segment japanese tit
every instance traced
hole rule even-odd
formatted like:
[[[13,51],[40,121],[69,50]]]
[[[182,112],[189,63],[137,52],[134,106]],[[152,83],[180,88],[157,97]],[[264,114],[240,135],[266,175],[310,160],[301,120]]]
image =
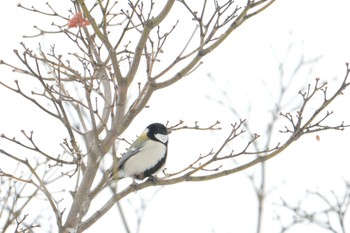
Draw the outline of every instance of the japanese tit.
[[[129,148],[125,154],[120,159],[118,163],[118,178],[131,177],[135,179],[142,180],[147,177],[152,177],[162,169],[165,164],[167,156],[168,135],[168,131],[166,127],[162,124],[158,123],[154,123],[149,125]]]

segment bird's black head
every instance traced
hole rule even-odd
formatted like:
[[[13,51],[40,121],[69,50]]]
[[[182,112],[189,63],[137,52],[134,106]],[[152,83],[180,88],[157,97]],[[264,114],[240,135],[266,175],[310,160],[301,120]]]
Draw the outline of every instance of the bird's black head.
[[[148,130],[147,135],[150,139],[158,141],[162,143],[166,144],[168,140],[168,131],[166,127],[163,124],[159,123],[153,123],[147,127]]]

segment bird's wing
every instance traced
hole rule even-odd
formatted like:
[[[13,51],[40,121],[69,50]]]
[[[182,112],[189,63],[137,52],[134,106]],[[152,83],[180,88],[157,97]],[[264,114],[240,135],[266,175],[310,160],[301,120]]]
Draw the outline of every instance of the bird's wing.
[[[139,140],[136,140],[130,147],[128,150],[122,157],[119,161],[118,164],[119,169],[122,169],[126,161],[139,152],[140,150],[143,146],[144,142],[140,142]]]

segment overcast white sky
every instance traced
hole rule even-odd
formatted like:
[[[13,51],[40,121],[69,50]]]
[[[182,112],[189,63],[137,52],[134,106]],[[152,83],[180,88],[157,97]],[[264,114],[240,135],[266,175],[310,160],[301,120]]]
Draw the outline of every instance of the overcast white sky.
[[[151,108],[136,118],[135,123],[126,134],[131,138],[152,121],[159,121],[164,123],[168,120],[174,123],[181,119],[190,123],[196,120],[205,125],[219,120],[227,127],[234,118],[225,108],[217,106],[206,97],[219,98],[219,92],[207,77],[208,72],[216,79],[216,85],[223,88],[230,87],[232,101],[243,117],[250,117],[257,133],[262,133],[271,100],[263,88],[269,87],[273,90],[278,81],[276,64],[283,59],[291,41],[295,44],[293,52],[288,61],[292,69],[301,52],[306,58],[323,57],[317,63],[313,64],[311,76],[299,76],[296,86],[290,95],[298,92],[300,83],[311,82],[315,76],[330,82],[330,90],[338,86],[345,73],[345,62],[350,62],[350,35],[349,31],[350,15],[350,0],[278,0],[269,9],[249,21],[230,36],[224,44],[204,59],[204,65],[189,77],[165,91],[160,91],[150,102]],[[217,180],[203,183],[186,183],[162,188],[147,206],[140,232],[167,232],[171,233],[180,232],[255,232],[256,216],[256,201],[251,184],[243,173]],[[334,132],[328,131],[320,133],[321,140],[317,141],[314,135],[306,136],[282,154],[267,163],[267,186],[271,193],[267,198],[263,223],[263,232],[270,233],[278,232],[280,226],[274,215],[278,210],[273,203],[278,202],[281,196],[293,203],[302,198],[307,189],[329,193],[331,189],[340,194],[342,190],[342,178],[350,180],[349,168],[350,160],[349,147],[350,129],[343,132]],[[0,88],[0,106],[1,110],[0,133],[5,132],[15,136],[22,129],[36,129],[39,135],[44,135],[51,122],[42,123],[42,118],[34,113],[32,108],[12,94]],[[2,33],[0,48],[0,59],[15,61],[12,50],[19,47],[22,35],[31,33],[33,24],[41,24],[34,18],[30,18],[16,7],[15,1],[4,1],[0,10]],[[203,134],[191,131],[171,134],[167,167],[174,170],[185,165],[199,154],[208,152],[212,146],[210,142],[216,137],[226,136],[227,131]],[[130,195],[122,204],[129,218],[133,231],[135,223],[134,216],[141,198],[149,199],[156,189],[150,188]],[[329,108],[334,111],[334,125],[341,120],[350,121],[350,113],[349,109],[350,93],[349,90]],[[86,232],[97,232],[119,228],[116,222],[118,212],[114,209]],[[1,73],[0,81],[17,77],[0,65]],[[306,226],[288,232],[324,232],[317,228]],[[251,103],[253,116],[247,115],[246,109]],[[152,105],[163,111],[155,113],[152,109]],[[29,1],[39,5],[45,1]],[[348,215],[348,231],[350,227]],[[266,82],[266,87],[260,84]],[[53,42],[45,41],[48,45]],[[53,145],[58,143],[50,141]]]

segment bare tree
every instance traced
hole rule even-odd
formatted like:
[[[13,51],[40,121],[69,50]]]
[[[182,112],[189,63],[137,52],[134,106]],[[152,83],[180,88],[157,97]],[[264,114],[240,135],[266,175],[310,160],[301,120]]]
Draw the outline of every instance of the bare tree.
[[[325,230],[328,232],[339,233],[346,233],[345,217],[348,212],[350,204],[350,183],[344,180],[344,189],[342,193],[332,190],[328,193],[324,193],[320,191],[314,191],[308,190],[304,198],[298,201],[298,203],[294,204],[288,203],[291,202],[282,198],[280,202],[276,204],[290,215],[289,221],[286,224],[286,217],[279,215],[277,217],[281,224],[281,233],[288,232],[294,227],[299,224],[308,223]],[[308,208],[308,204],[310,205],[311,202],[317,208]]]
[[[278,60],[276,65],[277,71],[276,81],[278,84],[278,89],[271,89],[265,81],[261,80],[261,86],[265,87],[266,95],[268,95],[271,103],[270,109],[265,110],[268,114],[269,121],[264,122],[264,140],[256,140],[251,144],[255,151],[262,151],[267,148],[273,147],[276,140],[275,137],[280,135],[274,129],[278,129],[279,123],[281,119],[278,117],[280,112],[284,110],[289,112],[296,111],[299,106],[300,101],[295,101],[297,94],[290,83],[299,83],[302,89],[309,78],[305,74],[311,75],[312,67],[322,56],[318,56],[311,58],[306,58],[302,50],[298,59],[294,60],[291,55],[294,51],[298,50],[297,45],[289,41],[285,54],[277,54]],[[244,114],[248,115],[248,120],[245,124],[245,129],[250,136],[254,138],[254,126],[250,125],[249,122],[258,122],[262,115],[256,115],[251,112],[255,103],[250,103],[245,111],[233,107],[238,105],[236,101],[240,99],[237,95],[228,92],[224,87],[218,86],[219,95],[215,94],[208,96],[208,98],[228,109],[235,118],[242,119]],[[265,161],[262,161],[252,173],[247,173],[247,177],[252,184],[256,196],[257,204],[257,218],[256,233],[262,232],[265,198],[271,191],[266,185],[266,170]],[[216,79],[209,75],[214,85],[216,84]],[[272,46],[271,52],[276,53],[275,49]],[[264,154],[258,154],[257,157],[264,156]]]
[[[331,129],[341,130],[348,126],[343,123],[333,126],[326,125],[325,121],[332,114],[324,109],[349,86],[348,77],[350,70],[348,66],[343,81],[334,93],[328,93],[326,83],[322,83],[319,79],[299,93],[301,105],[296,112],[281,112],[280,116],[287,122],[285,128],[281,132],[289,135],[287,139],[271,147],[257,150],[251,145],[260,137],[255,134],[250,136],[241,150],[227,151],[228,145],[245,134],[243,119],[231,124],[230,132],[219,147],[200,157],[178,172],[166,174],[166,178],[153,181],[148,180],[136,185],[131,185],[123,190],[117,190],[99,209],[89,210],[101,188],[105,186],[111,171],[118,160],[116,141],[145,107],[151,97],[157,90],[165,89],[195,71],[203,58],[228,39],[229,35],[247,20],[268,8],[275,0],[248,1],[244,4],[238,5],[232,0],[211,2],[203,1],[201,5],[192,2],[169,0],[160,6],[156,2],[139,0],[124,2],[74,0],[68,2],[72,4],[68,17],[48,2],[45,9],[17,5],[21,8],[54,20],[50,28],[46,29],[36,26],[37,34],[28,37],[37,37],[41,35],[51,35],[58,38],[68,52],[55,51],[58,44],[53,44],[48,51],[40,45],[37,52],[21,42],[21,50],[13,50],[21,64],[13,64],[1,59],[2,65],[12,68],[14,72],[32,78],[32,82],[40,85],[40,89],[26,90],[17,79],[13,84],[7,80],[0,83],[3,87],[16,93],[33,104],[50,118],[55,119],[65,131],[67,136],[60,143],[62,152],[51,153],[41,142],[36,140],[34,131],[23,130],[19,139],[1,133],[1,139],[13,145],[16,149],[0,148],[0,153],[5,159],[19,163],[20,173],[3,169],[0,175],[10,184],[15,181],[33,189],[28,202],[40,194],[44,196],[55,218],[58,232],[82,232],[90,227],[120,200],[132,192],[152,186],[164,186],[184,182],[195,182],[215,179],[242,171],[257,164],[264,162],[276,156],[305,134]],[[9,216],[4,226],[16,224],[16,230],[29,231],[38,225],[26,222],[26,216],[19,216],[8,201],[12,194],[4,197],[4,210]],[[51,184],[58,184],[63,178],[75,187],[70,192],[73,200],[66,206],[61,204],[60,195],[55,195],[55,187]],[[205,128],[197,124],[191,126],[180,122],[168,125],[169,130],[175,131],[183,129],[206,130],[219,129],[219,121]],[[180,11],[187,20],[184,26],[192,28],[194,32],[184,35],[177,19],[171,20],[174,13]],[[235,165],[224,162],[250,154],[255,155],[250,161]],[[98,176],[99,170],[111,156],[114,162],[108,169],[104,169],[102,177]],[[311,108],[310,103],[317,95],[323,95],[323,101],[319,106]],[[187,38],[180,47],[178,41],[170,39],[176,35]],[[168,52],[170,47],[179,47],[174,54]],[[138,93],[133,95],[132,88],[138,89]]]

